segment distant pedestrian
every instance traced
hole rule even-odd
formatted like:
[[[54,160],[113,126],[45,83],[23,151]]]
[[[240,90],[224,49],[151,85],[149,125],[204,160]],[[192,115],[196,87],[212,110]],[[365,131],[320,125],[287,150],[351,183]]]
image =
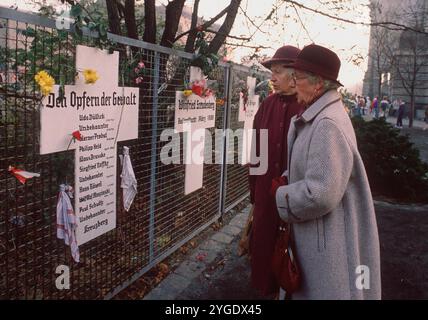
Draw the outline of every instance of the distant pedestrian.
[[[385,118],[387,117],[387,112],[389,108],[390,103],[389,102],[386,96],[385,95],[380,103],[380,106],[382,111],[382,115],[381,116]]]
[[[402,120],[404,115],[405,109],[405,101],[403,101],[399,100],[399,106],[397,119],[396,126],[394,127],[398,128],[402,128]]]
[[[353,115],[356,116],[361,116],[361,112],[359,102],[359,96],[355,95],[352,100],[353,106]]]
[[[371,97],[367,96],[365,102],[366,102],[365,109],[367,112],[368,113],[370,112],[371,102],[370,98]]]
[[[366,102],[365,103],[365,98],[361,96],[359,99],[358,103],[360,114],[360,116],[365,114],[364,110]]]
[[[392,103],[392,114],[390,111],[389,115],[394,116],[396,116],[396,114],[399,108],[399,103],[398,99],[394,99]]]
[[[372,105],[372,109],[371,109],[374,114],[375,118],[378,119],[379,117],[379,109],[378,100],[378,96],[376,96],[373,100]]]

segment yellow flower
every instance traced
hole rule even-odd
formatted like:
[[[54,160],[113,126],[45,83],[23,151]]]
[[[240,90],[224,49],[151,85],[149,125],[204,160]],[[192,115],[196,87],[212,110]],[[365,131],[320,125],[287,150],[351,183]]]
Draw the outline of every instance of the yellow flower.
[[[191,96],[190,95],[194,92],[192,90],[184,90],[183,93],[185,97]]]
[[[55,80],[45,71],[43,70],[38,72],[35,76],[35,80],[40,87],[41,93],[45,96],[52,92],[53,85],[55,84]]]
[[[268,84],[268,86],[270,91],[273,91],[273,86],[271,81],[269,79]]]
[[[85,83],[88,84],[92,84],[96,82],[99,78],[98,74],[97,74],[96,70],[90,69],[85,69],[83,72],[84,77],[85,79]]]

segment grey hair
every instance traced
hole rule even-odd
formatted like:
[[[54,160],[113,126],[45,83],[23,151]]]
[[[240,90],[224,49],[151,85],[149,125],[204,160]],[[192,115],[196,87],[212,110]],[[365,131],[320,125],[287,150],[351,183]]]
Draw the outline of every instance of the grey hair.
[[[332,90],[336,90],[341,86],[336,82],[331,80],[323,79],[323,83],[324,89],[327,91]]]
[[[337,90],[340,86],[340,85],[334,81],[322,78],[321,76],[311,73],[307,73],[308,75],[308,81],[313,85],[319,82],[320,80],[323,84],[324,89],[325,91],[334,90],[332,89]]]

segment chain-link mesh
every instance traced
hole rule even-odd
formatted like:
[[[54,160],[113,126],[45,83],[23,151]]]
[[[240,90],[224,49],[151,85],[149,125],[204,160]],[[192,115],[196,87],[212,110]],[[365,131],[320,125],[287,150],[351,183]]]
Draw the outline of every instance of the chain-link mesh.
[[[232,87],[231,102],[229,118],[229,127],[231,130],[231,135],[229,136],[228,151],[227,149],[228,164],[226,168],[227,172],[227,184],[225,206],[226,209],[233,207],[248,195],[249,190],[248,179],[248,166],[242,165],[240,160],[243,153],[244,143],[243,131],[244,129],[244,122],[239,120],[239,103],[241,90],[247,86],[247,77],[255,77],[258,83],[268,79],[268,75],[253,69],[238,67],[232,70]],[[259,94],[260,90],[256,90],[255,94]]]
[[[74,150],[44,155],[39,155],[40,109],[40,94],[33,77],[39,70],[45,70],[56,79],[56,83],[73,84],[75,76],[75,45],[99,46],[97,38],[85,36],[78,40],[66,31],[54,29],[54,21],[26,14],[17,16],[7,9],[0,13],[0,191],[0,299],[98,299],[110,297],[148,270],[218,218],[225,208],[241,201],[248,191],[246,168],[238,164],[237,147],[232,151],[235,164],[221,165],[224,138],[221,130],[229,125],[232,130],[243,126],[238,121],[239,92],[228,86],[235,86],[237,80],[245,80],[248,73],[232,72],[233,76],[228,79],[230,65],[219,66],[210,76],[210,82],[217,87],[216,95],[226,103],[217,103],[215,125],[206,135],[203,187],[188,195],[184,195],[185,166],[183,162],[185,142],[183,133],[176,133],[163,142],[161,136],[165,129],[174,129],[175,91],[184,89],[184,79],[188,80],[191,55],[162,49],[151,50],[141,42],[115,36],[114,50],[119,51],[119,86],[137,86],[130,75],[136,63],[144,60],[145,68],[143,83],[138,85],[140,93],[138,131],[138,139],[118,142],[118,150],[128,145],[139,190],[129,213],[122,208],[121,192],[117,192],[117,228],[80,246],[80,263],[74,263],[69,248],[56,236],[56,207],[59,184],[66,182],[74,185]],[[56,286],[57,268],[61,265],[70,266],[70,290],[58,290]],[[9,165],[40,173],[40,177],[28,180],[22,185],[8,170]],[[172,142],[180,151],[180,158],[170,164],[163,163],[160,158],[161,149]],[[117,186],[120,186],[120,165],[117,169]],[[228,108],[228,90],[233,104]],[[42,23],[31,24],[34,20]]]

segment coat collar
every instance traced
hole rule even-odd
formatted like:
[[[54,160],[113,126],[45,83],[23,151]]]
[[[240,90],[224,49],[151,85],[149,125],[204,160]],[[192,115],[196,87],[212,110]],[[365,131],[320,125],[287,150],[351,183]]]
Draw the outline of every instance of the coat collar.
[[[296,119],[305,122],[309,122],[313,120],[322,110],[331,104],[340,100],[341,98],[340,93],[335,90],[329,90],[316,101],[308,108],[304,111],[300,118]]]

